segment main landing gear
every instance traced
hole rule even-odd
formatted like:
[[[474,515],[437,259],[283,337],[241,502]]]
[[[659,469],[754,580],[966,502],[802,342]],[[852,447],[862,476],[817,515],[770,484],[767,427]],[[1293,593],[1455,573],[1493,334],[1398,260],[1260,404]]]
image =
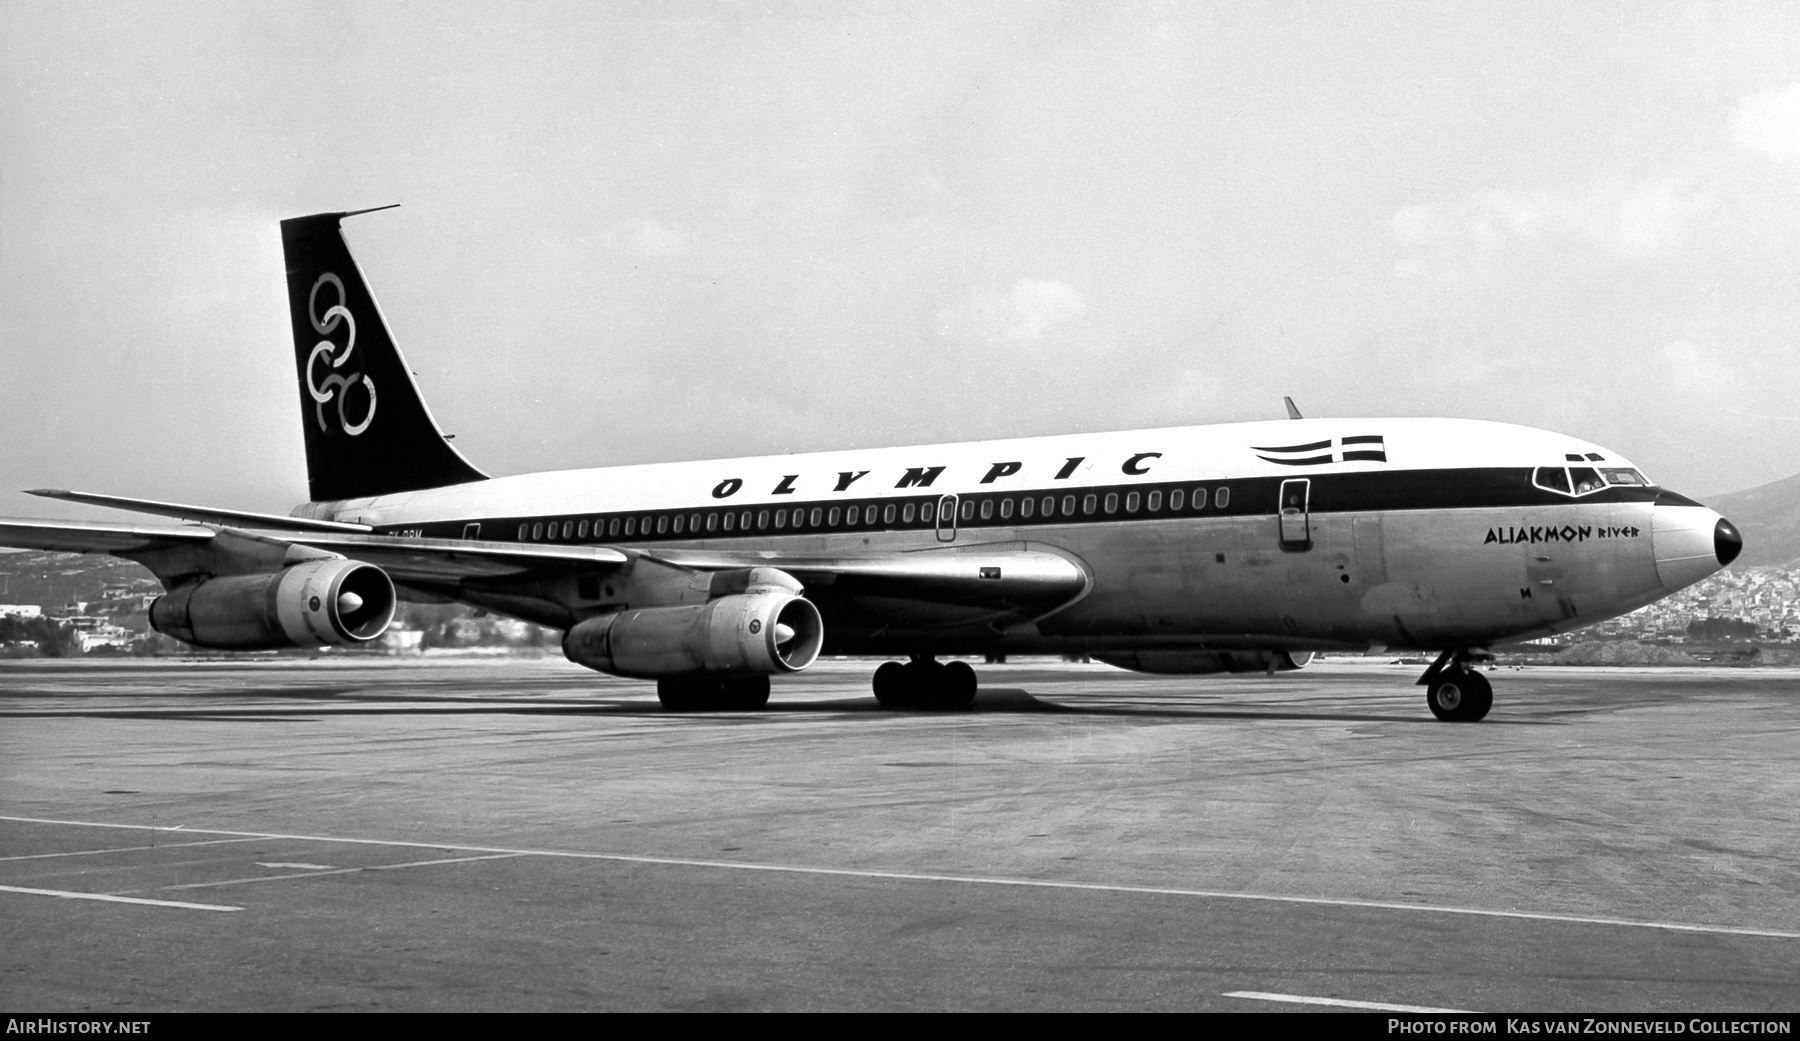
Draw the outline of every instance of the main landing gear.
[[[873,691],[879,703],[890,708],[946,709],[968,707],[976,697],[977,677],[972,667],[961,661],[939,663],[929,656],[917,655],[905,664],[892,660],[879,666],[873,675]]]
[[[1488,680],[1474,668],[1474,663],[1492,659],[1492,654],[1478,650],[1445,650],[1416,683],[1427,687],[1427,705],[1437,719],[1450,722],[1474,722],[1483,719],[1491,709],[1493,700],[1492,687]]]
[[[730,676],[725,677],[699,675],[658,679],[658,698],[665,710],[674,712],[691,711],[752,711],[766,707],[770,691],[770,681],[767,675]]]

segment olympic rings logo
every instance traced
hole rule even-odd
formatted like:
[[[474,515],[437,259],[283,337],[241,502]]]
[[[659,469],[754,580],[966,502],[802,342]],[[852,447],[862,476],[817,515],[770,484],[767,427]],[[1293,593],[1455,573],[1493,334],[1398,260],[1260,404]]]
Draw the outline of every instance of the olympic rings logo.
[[[346,307],[347,299],[343,283],[335,274],[327,272],[319,276],[309,294],[308,316],[315,331],[323,337],[313,348],[306,365],[308,390],[315,403],[316,418],[322,432],[329,433],[325,405],[335,400],[339,428],[352,437],[368,430],[376,411],[376,391],[373,382],[359,366],[346,370],[356,345],[355,319]],[[360,421],[352,424],[349,413],[350,391],[360,384],[367,392],[367,405]],[[316,305],[320,289],[328,283],[336,289],[337,302],[320,315]],[[330,338],[342,325],[346,331],[346,340],[340,349]],[[330,364],[321,367],[322,360]]]

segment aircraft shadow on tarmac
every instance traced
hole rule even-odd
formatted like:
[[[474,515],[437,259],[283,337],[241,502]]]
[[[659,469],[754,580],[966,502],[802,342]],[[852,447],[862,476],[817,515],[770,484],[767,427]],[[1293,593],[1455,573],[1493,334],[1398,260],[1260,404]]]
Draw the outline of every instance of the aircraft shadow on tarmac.
[[[329,716],[419,715],[644,716],[671,719],[702,718],[712,722],[754,723],[781,715],[860,716],[883,714],[953,717],[961,715],[1031,714],[1154,719],[1373,722],[1442,725],[1428,715],[1345,711],[1341,710],[1220,706],[1216,704],[1068,704],[1042,700],[1021,688],[981,688],[972,707],[958,710],[898,710],[882,706],[868,696],[809,701],[774,701],[757,712],[672,713],[642,699],[530,701],[518,697],[375,694],[362,687],[328,689],[265,689],[159,695],[189,702],[179,707],[84,708],[3,711],[0,717],[31,718],[79,718],[227,722],[303,722]],[[270,698],[290,703],[267,708],[242,704],[208,709],[192,703],[227,697],[237,701]],[[1555,725],[1551,719],[1487,719],[1486,725]]]

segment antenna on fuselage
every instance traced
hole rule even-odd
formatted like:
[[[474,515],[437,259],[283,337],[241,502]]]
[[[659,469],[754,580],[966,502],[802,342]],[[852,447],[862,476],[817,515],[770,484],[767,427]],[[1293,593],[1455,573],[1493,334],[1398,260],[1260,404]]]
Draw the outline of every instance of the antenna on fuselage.
[[[1286,409],[1289,420],[1298,420],[1303,418],[1290,396],[1284,396],[1283,399]]]

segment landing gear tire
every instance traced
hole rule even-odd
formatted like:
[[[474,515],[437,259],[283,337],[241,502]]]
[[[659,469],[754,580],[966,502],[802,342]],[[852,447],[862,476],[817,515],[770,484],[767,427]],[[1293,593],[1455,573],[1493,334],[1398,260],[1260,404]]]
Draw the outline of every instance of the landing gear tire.
[[[1493,699],[1491,683],[1478,672],[1457,669],[1447,672],[1437,679],[1428,687],[1427,698],[1428,707],[1434,716],[1440,720],[1450,722],[1475,722],[1485,717],[1491,708]]]
[[[716,711],[755,711],[767,705],[770,689],[769,676],[762,675],[718,677],[701,675],[664,678],[658,681],[658,698],[665,710],[673,712]]]
[[[878,667],[872,679],[873,693],[883,707],[909,709],[951,709],[968,707],[974,700],[978,686],[975,670],[965,662],[957,661],[942,663],[923,658],[905,663],[890,661]]]

